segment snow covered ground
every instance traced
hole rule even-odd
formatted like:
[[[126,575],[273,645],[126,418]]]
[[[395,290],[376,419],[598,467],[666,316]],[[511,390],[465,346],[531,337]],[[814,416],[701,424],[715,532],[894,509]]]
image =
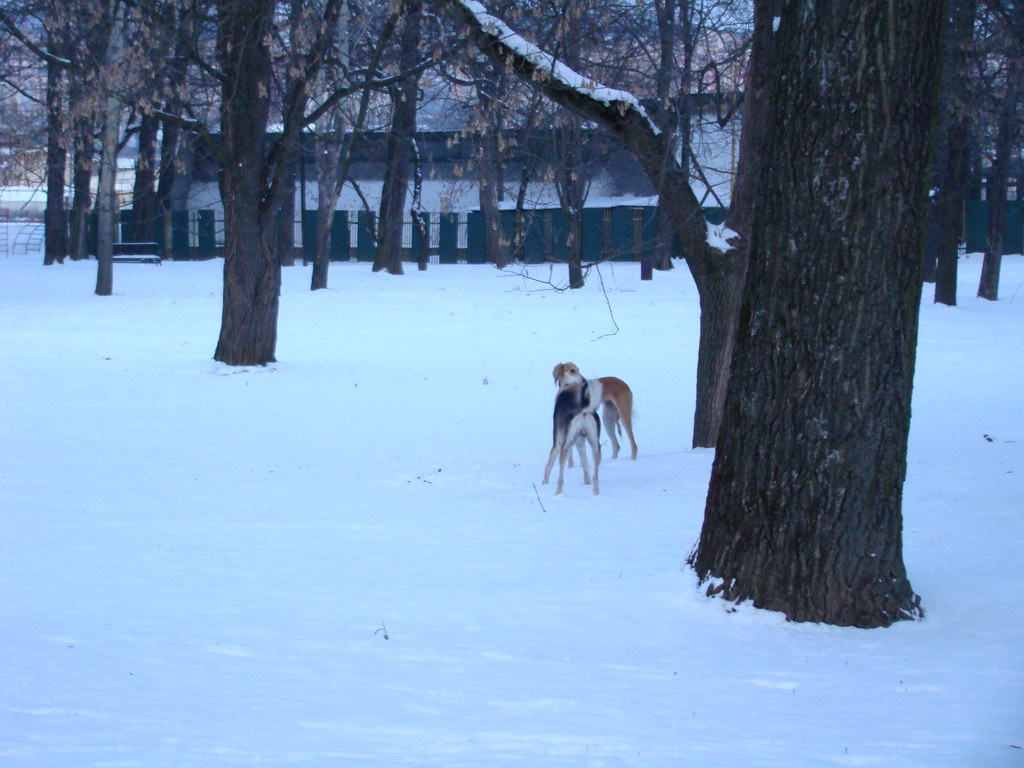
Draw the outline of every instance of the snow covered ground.
[[[698,537],[712,453],[690,448],[698,314],[695,290],[685,268],[641,284],[637,265],[606,266],[581,291],[565,292],[487,267],[447,266],[398,278],[371,274],[367,265],[332,265],[329,290],[311,294],[306,267],[285,269],[277,365],[237,370],[212,362],[220,314],[220,262],[115,266],[115,297],[94,296],[95,263],[42,267],[38,253],[0,258],[0,760],[3,766],[670,766],[1024,766],[1024,257],[1007,257],[998,304],[974,299],[980,259],[963,260],[960,308],[924,304],[905,508],[905,558],[927,613],[925,621],[870,631],[788,623],[776,614],[705,599],[683,562]],[[591,376],[614,374],[631,383],[637,399],[638,462],[605,460],[597,499],[574,469],[560,498],[539,482],[549,446],[553,364],[570,359]]]

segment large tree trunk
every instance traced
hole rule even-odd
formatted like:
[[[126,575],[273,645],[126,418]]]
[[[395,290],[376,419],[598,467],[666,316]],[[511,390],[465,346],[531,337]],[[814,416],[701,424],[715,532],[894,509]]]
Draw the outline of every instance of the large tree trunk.
[[[273,0],[219,0],[218,56],[226,76],[222,90],[221,119],[224,159],[221,175],[221,194],[225,209],[224,280],[221,332],[213,358],[230,365],[263,365],[275,361],[281,268],[276,251],[274,233],[278,206],[268,208],[260,203],[265,194],[262,176],[264,168],[264,142],[269,112],[269,83],[272,72],[269,33],[274,5]]]
[[[44,264],[63,263],[67,252],[67,219],[64,205],[65,177],[67,154],[64,143],[64,116],[62,92],[63,68],[52,62],[47,63],[47,96],[46,100],[47,114],[47,200],[44,217],[45,237]],[[58,42],[51,35],[51,49]]]
[[[412,157],[412,142],[415,136],[419,76],[411,74],[405,77],[395,93],[391,128],[388,139],[388,148],[378,227],[379,247],[372,271],[386,270],[391,274],[403,274],[402,259],[402,238],[405,208]],[[400,68],[407,73],[418,62],[422,20],[422,0],[404,0],[403,25],[400,44],[401,48]]]
[[[889,4],[800,2],[787,3],[777,36],[776,68],[764,154],[774,160],[762,173],[732,374],[699,544],[689,560],[712,594],[782,612],[790,619],[874,628],[921,615],[920,601],[909,584],[903,561],[901,496],[905,472],[923,259],[928,158],[937,87],[941,1]]]

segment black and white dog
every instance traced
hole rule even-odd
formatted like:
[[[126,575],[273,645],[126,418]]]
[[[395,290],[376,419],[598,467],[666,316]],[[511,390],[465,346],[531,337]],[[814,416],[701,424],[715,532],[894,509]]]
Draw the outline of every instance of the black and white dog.
[[[555,494],[562,494],[565,464],[573,446],[577,447],[584,474],[584,483],[592,483],[584,445],[589,442],[594,458],[594,470],[592,484],[593,495],[599,495],[599,470],[601,459],[600,436],[600,422],[594,411],[596,404],[591,402],[592,391],[588,381],[584,380],[563,387],[557,392],[553,416],[553,443],[544,473],[543,484],[548,484],[556,455],[559,459],[559,474]]]

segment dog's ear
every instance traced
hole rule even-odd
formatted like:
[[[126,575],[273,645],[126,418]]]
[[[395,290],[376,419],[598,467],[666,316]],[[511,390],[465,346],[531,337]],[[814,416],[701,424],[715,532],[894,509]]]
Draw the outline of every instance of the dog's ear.
[[[553,371],[553,378],[556,385],[558,384],[561,372],[564,364],[560,363],[554,366]]]

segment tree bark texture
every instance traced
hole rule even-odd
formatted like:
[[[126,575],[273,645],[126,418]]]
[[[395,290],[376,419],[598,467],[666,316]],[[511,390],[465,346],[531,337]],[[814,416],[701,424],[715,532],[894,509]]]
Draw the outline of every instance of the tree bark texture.
[[[776,77],[771,94],[765,156],[773,159],[762,172],[732,373],[700,539],[690,562],[712,594],[784,612],[789,619],[876,628],[921,615],[920,601],[907,578],[902,555],[902,498],[923,262],[928,158],[937,93],[941,3],[815,3],[799,0],[786,3],[776,40]]]
[[[391,129],[388,138],[387,159],[381,198],[378,230],[379,244],[373,271],[387,270],[391,274],[402,275],[402,239],[405,209],[412,158],[412,142],[415,137],[419,76],[409,73],[395,90]],[[404,0],[403,24],[400,36],[401,55],[400,61],[401,71],[412,70],[419,59],[422,21],[422,0]]]
[[[700,266],[713,272],[694,271],[694,278],[697,283],[700,303],[700,326],[693,436],[693,447],[714,447],[718,441],[735,345],[746,267],[743,251],[730,251],[726,259],[703,262]]]

